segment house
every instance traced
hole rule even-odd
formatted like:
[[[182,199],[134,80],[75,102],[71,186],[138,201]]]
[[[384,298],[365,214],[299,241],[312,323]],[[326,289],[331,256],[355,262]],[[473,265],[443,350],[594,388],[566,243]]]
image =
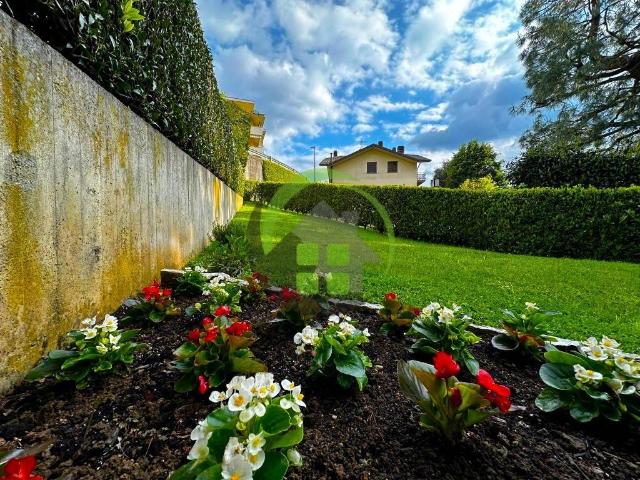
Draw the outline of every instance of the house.
[[[418,174],[418,167],[420,163],[430,162],[431,160],[421,155],[405,153],[404,146],[385,148],[382,141],[365,147],[350,154],[341,156],[335,150],[331,155],[320,162],[320,166],[326,166],[330,183],[377,185],[403,185],[412,186],[421,185],[425,180],[425,174]]]
[[[251,100],[232,97],[224,97],[227,101],[233,104],[243,112],[248,115],[250,123],[249,148],[248,156],[245,171],[245,179],[256,181],[263,181],[263,169],[262,171],[264,152],[264,140],[266,135],[266,131],[264,125],[266,118],[264,114],[260,113],[255,110],[255,102]]]

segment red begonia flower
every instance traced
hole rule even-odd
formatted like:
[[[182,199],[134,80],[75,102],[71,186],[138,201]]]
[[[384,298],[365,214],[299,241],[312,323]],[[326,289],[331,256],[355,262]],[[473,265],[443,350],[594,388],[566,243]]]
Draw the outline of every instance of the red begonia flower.
[[[43,480],[43,477],[32,473],[36,464],[36,459],[32,455],[17,459],[12,459],[6,464],[4,476],[0,477],[0,480]]]
[[[397,294],[393,292],[388,292],[390,293],[385,294],[384,298],[387,300],[395,301],[397,298]]]
[[[201,374],[198,378],[199,385],[198,386],[198,392],[202,395],[203,395],[207,392],[209,387],[206,378],[202,375]]]
[[[215,322],[209,317],[205,317],[202,321],[202,325],[205,329],[206,328]]]
[[[298,298],[299,294],[294,290],[291,289],[287,287],[283,287],[281,290],[280,294],[282,299],[286,301]]]
[[[231,310],[230,306],[221,306],[216,309],[214,313],[215,317],[223,316],[227,316],[231,314]]]
[[[451,403],[454,408],[458,408],[462,403],[462,398],[461,393],[459,389],[454,387],[454,388],[449,389],[449,399]]]
[[[201,331],[197,328],[192,330],[188,333],[188,339],[193,342],[197,342],[199,340]]]
[[[204,340],[205,343],[210,343],[216,340],[219,332],[219,330],[217,326],[206,331],[206,334],[203,340]]]
[[[456,375],[460,372],[460,368],[453,358],[453,356],[445,352],[441,351],[435,354],[433,358],[433,363],[436,370],[436,376],[442,379],[446,379]]]
[[[230,326],[226,328],[226,332],[230,335],[237,336],[241,336],[245,333],[251,331],[251,323],[244,321],[239,321],[234,323]]]

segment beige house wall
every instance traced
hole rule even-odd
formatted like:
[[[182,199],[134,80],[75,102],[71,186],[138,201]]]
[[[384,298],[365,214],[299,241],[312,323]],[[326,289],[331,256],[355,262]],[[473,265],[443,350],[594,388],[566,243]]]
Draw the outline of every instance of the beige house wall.
[[[160,269],[180,267],[207,244],[212,223],[228,223],[242,203],[241,197],[27,29],[0,10],[0,219],[0,393],[4,392],[38,361],[41,355],[58,346],[60,339],[83,318],[112,311],[126,298],[160,275]]]
[[[372,185],[396,185],[417,186],[417,162],[403,159],[390,153],[374,149],[356,155],[331,167],[333,183]],[[387,173],[387,163],[390,161],[398,161],[398,173]],[[377,174],[367,174],[367,162],[377,162]]]

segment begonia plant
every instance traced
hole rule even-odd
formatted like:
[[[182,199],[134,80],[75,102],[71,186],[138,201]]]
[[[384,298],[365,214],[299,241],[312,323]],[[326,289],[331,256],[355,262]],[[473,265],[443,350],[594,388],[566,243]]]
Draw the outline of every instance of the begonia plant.
[[[162,288],[156,280],[143,288],[138,298],[126,300],[125,304],[128,308],[124,317],[122,317],[121,322],[149,320],[154,323],[161,323],[165,318],[180,315],[180,309],[176,307],[172,299],[172,290],[167,288]]]
[[[383,321],[381,328],[381,332],[388,333],[393,330],[405,330],[409,328],[416,317],[420,315],[421,311],[419,308],[402,303],[395,292],[389,292],[384,295],[382,304],[383,308],[379,310],[379,315]]]

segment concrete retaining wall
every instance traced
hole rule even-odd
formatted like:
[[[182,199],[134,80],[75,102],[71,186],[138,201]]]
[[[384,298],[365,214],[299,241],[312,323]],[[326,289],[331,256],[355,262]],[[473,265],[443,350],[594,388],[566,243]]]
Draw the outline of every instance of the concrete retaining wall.
[[[241,205],[242,198],[28,30],[0,11],[0,393],[7,390],[47,351],[56,347],[60,339],[84,317],[111,311],[144,284],[158,277],[163,267],[179,267],[206,245],[213,222],[227,223]]]

